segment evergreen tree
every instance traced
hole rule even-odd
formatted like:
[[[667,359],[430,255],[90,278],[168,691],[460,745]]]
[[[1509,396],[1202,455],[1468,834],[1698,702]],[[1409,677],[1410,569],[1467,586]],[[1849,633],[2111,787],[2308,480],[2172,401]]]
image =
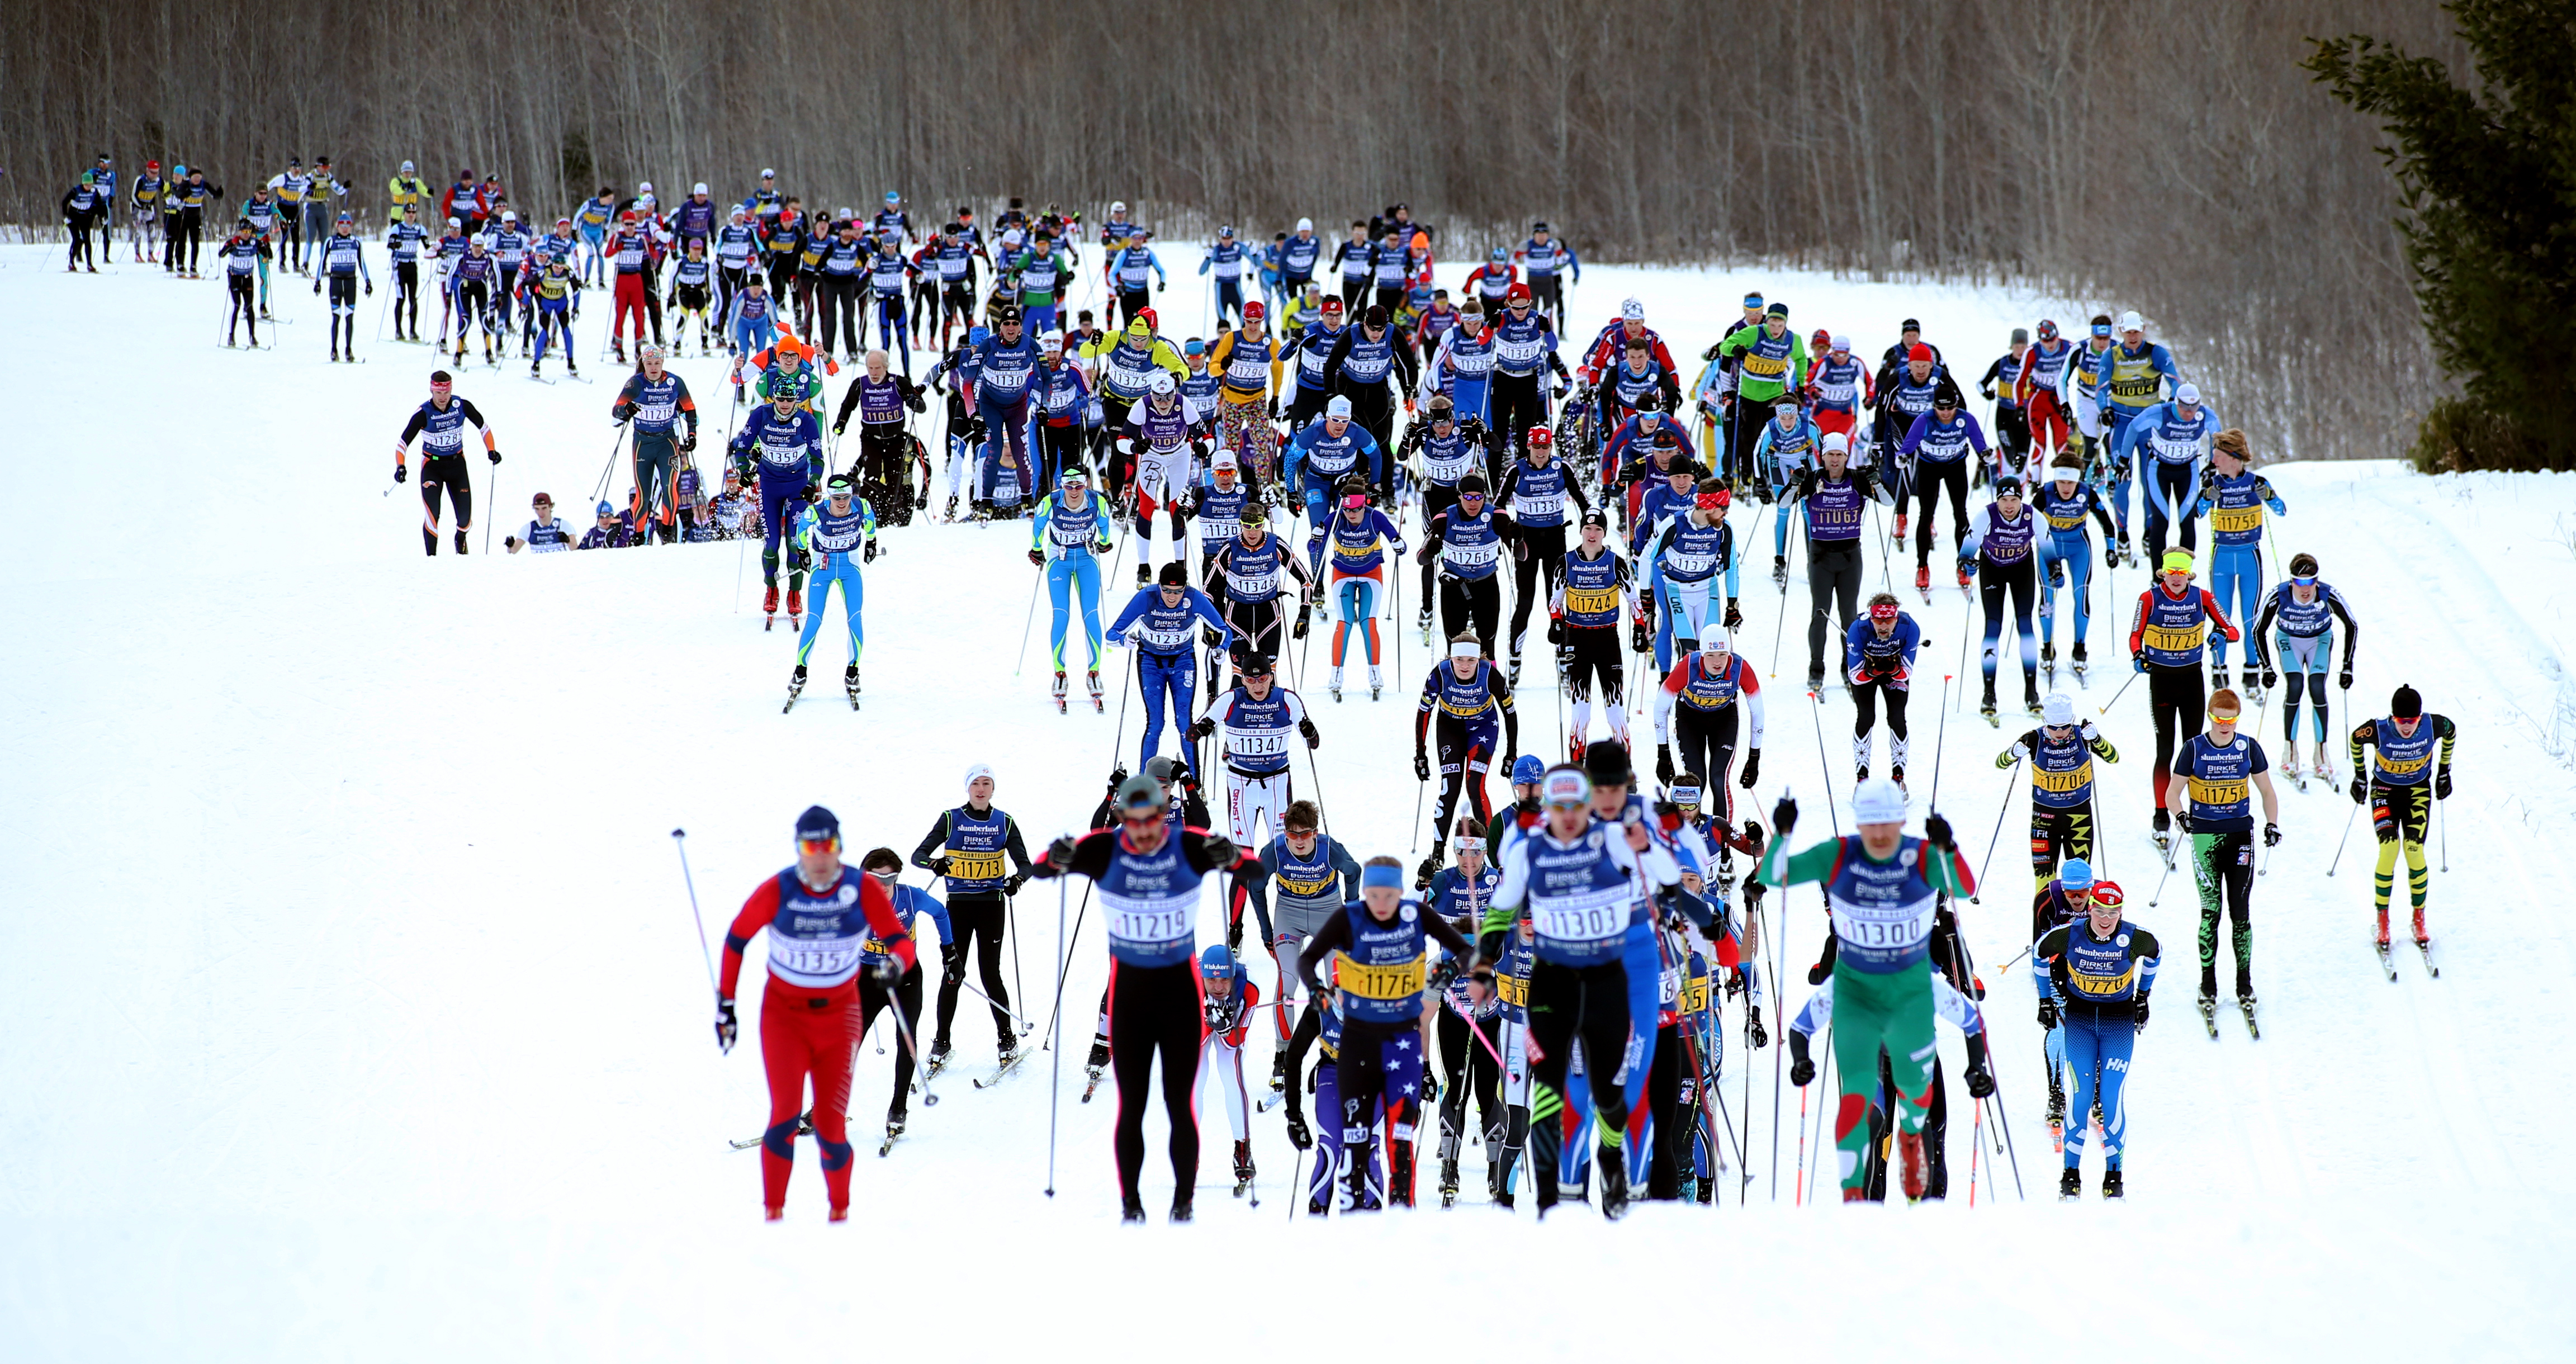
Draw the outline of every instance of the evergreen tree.
[[[2403,234],[2425,327],[2438,360],[2462,392],[2436,404],[2419,428],[2415,462],[2427,472],[2479,468],[2576,470],[2576,351],[2564,333],[2576,309],[2576,0],[2450,0],[2444,6],[2473,56],[2476,84],[2459,84],[2442,64],[2358,35],[2316,40],[2304,65],[2343,105],[2381,119],[2392,143],[2379,148],[2398,186]]]

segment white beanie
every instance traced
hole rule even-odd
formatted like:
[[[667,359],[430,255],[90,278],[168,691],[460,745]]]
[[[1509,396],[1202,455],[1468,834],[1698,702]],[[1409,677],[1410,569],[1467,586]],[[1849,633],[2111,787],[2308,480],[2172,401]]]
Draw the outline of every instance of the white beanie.
[[[979,779],[994,779],[993,769],[987,764],[976,762],[967,769],[964,780],[966,787],[970,789],[974,782]]]

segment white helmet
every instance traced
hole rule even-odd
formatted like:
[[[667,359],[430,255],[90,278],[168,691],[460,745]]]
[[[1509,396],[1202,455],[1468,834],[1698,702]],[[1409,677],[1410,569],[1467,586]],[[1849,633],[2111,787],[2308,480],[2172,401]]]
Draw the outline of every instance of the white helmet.
[[[1892,779],[1875,778],[1859,785],[1853,797],[1853,810],[1856,823],[1860,825],[1902,823],[1906,815],[1907,797],[1903,788]]]
[[[1178,386],[1169,371],[1157,368],[1153,371],[1148,381],[1148,392],[1157,397],[1172,395]]]

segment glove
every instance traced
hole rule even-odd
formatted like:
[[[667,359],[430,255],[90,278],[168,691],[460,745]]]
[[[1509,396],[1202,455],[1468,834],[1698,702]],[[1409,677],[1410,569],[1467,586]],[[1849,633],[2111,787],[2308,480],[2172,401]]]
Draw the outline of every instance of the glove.
[[[2060,1025],[2060,1015],[2058,1005],[2054,999],[2042,999],[2037,1005],[2037,1023],[2044,1029],[2054,1029]]]
[[[2118,555],[2116,547],[2110,543],[2106,542],[2104,548],[2104,559],[2106,568],[2116,568],[2118,561]]]
[[[2148,997],[2143,994],[2137,998],[2134,1016],[2136,1029],[2142,1032],[2148,1021],[2150,1011]]]
[[[1309,612],[1302,604],[1299,614],[1292,628],[1292,638],[1301,640],[1307,637],[1309,626]]]
[[[1516,561],[1525,561],[1529,559],[1530,555],[1529,545],[1526,541],[1515,540],[1513,544],[1513,551]]]
[[[810,568],[811,558],[806,550],[799,548],[792,551],[792,566],[796,572],[805,572]]]
[[[1632,624],[1632,652],[1639,654],[1651,653],[1653,647],[1648,621],[1641,619]]]
[[[367,296],[372,296],[372,281],[367,281],[364,285],[364,291]]]
[[[1552,645],[1560,645],[1565,642],[1563,621],[1559,618],[1551,617],[1547,626],[1546,639]]]
[[[863,563],[872,563],[879,553],[879,547],[875,541],[871,540],[864,543],[861,557]]]
[[[1756,1050],[1766,1048],[1770,1039],[1762,1022],[1758,1004],[1748,1007],[1746,1022],[1747,1047]]]
[[[1183,736],[1186,740],[1194,742],[1211,734],[1215,728],[1214,721],[1203,717],[1189,726],[1184,732]]]
[[[1035,548],[1028,550],[1029,559],[1033,566],[1043,567],[1045,562],[1042,552]]]
[[[1031,877],[1032,873],[1028,871],[1022,871],[1013,874],[1006,879],[1004,889],[1006,896],[1013,896],[1022,888]]]
[[[2143,649],[2132,653],[2133,670],[2141,675],[2148,671],[2148,663]]]
[[[2268,848],[2276,846],[2280,840],[2281,835],[2277,823],[2267,822],[2264,827],[2263,837],[2264,845]]]
[[[1925,825],[1925,838],[1934,846],[1946,852],[1955,852],[1952,828],[1944,816],[1934,813],[1927,817]]]
[[[497,449],[491,449],[487,451],[488,462],[497,465],[501,460],[501,456]]]
[[[943,965],[942,982],[944,986],[954,986],[962,983],[965,977],[964,964],[964,953],[943,950]]]
[[[1723,620],[1724,627],[1731,630],[1741,628],[1744,619],[1736,598],[1728,598]]]
[[[1749,752],[1744,770],[1739,780],[1739,786],[1744,789],[1752,789],[1758,781],[1761,753],[1758,748]]]
[[[2338,684],[2340,688],[2348,691],[2352,687],[2354,674],[2348,663],[2339,673]]]
[[[403,465],[398,463],[395,474],[395,481],[399,484],[407,482],[407,468]]]
[[[2352,780],[2349,788],[2351,796],[2355,804],[2362,804],[2366,801],[2367,789],[2365,780],[2357,774]]]
[[[2447,799],[2452,789],[2450,769],[2446,766],[2437,770],[2433,785],[2433,791],[2437,800]]]
[[[317,277],[313,288],[312,293],[318,296],[321,292],[321,279]]]
[[[1310,751],[1320,746],[1320,732],[1310,719],[1301,719],[1298,727],[1301,734],[1306,740]]]
[[[1265,416],[1271,420],[1276,420],[1278,414],[1277,405],[1275,397],[1265,398]]]
[[[890,956],[872,963],[868,969],[872,977],[883,987],[891,989],[899,982],[905,972],[901,962]],[[962,972],[958,978],[962,979]]]
[[[810,483],[801,491],[801,501],[810,506],[820,501],[820,490]]]
[[[946,854],[932,859],[929,865],[929,869],[934,875],[943,876],[947,875],[953,863],[954,858]]]
[[[1238,846],[1222,834],[1210,834],[1206,842],[1206,849],[1211,862],[1220,869],[1229,867],[1242,859],[1242,854]],[[1195,790],[1197,782],[1195,774],[1185,773],[1181,782],[1188,788]]]
[[[719,998],[717,1006],[717,1014],[714,1027],[721,1053],[728,1054],[738,1037],[738,1022],[735,1001],[728,998]]]
[[[1291,1114],[1287,1119],[1286,1126],[1287,1134],[1296,1150],[1301,1152],[1311,1149],[1313,1145],[1313,1137],[1311,1131],[1301,1115]]]
[[[1557,669],[1561,677],[1570,676],[1575,667],[1575,651],[1571,642],[1561,642],[1556,645],[1555,654]]]
[[[1060,873],[1067,866],[1075,851],[1075,840],[1069,835],[1060,835],[1049,843],[1044,857],[1045,865]]]
[[[1995,1089],[1995,1082],[1989,1069],[1984,1064],[1971,1064],[1964,1073],[1971,1098],[1981,1100],[1992,1095]]]
[[[1219,633],[1214,627],[1202,627],[1202,640],[1205,646],[1212,650],[1222,648],[1225,643],[1225,637]]]
[[[1423,751],[1417,750],[1413,762],[1413,766],[1418,782],[1426,782],[1430,779],[1431,771],[1427,754]]]
[[[1793,1062],[1789,1071],[1791,1085],[1802,1088],[1813,1081],[1816,1075],[1816,1066],[1812,1060],[1801,1058]]]
[[[906,407],[916,414],[926,413],[926,403],[917,389],[905,397],[903,401]]]
[[[835,421],[831,429],[833,434],[837,437],[845,434],[846,424],[846,418],[842,418]]]
[[[1774,805],[1772,830],[1774,839],[1786,839],[1792,834],[1797,816],[1797,806],[1793,798],[1784,797]]]
[[[1812,985],[1821,984],[1831,976],[1832,968],[1821,961],[1811,965],[1807,975],[1808,982]]]
[[[2173,816],[2176,827],[2186,835],[2192,832],[2192,818],[2188,806],[2173,810]]]
[[[1676,772],[1671,757],[1668,744],[1658,744],[1656,771],[1658,781],[1668,787],[1675,781]]]

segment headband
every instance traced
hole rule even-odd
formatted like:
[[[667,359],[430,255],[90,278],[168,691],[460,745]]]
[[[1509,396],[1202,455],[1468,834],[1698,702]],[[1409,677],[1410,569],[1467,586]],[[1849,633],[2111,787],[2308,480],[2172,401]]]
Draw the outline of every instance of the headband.
[[[1371,865],[1362,867],[1361,882],[1363,889],[1374,888],[1402,889],[1403,877],[1401,867],[1381,865]]]

